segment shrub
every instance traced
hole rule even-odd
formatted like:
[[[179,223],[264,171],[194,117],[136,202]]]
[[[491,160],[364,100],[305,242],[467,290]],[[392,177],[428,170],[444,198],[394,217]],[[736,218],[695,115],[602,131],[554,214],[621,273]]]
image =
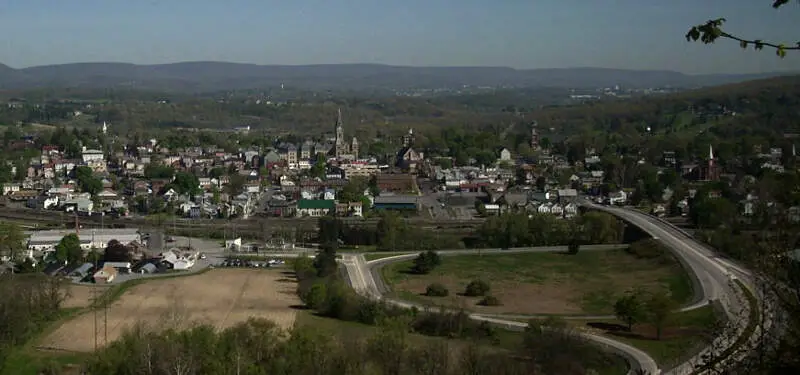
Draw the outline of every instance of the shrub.
[[[501,301],[496,297],[494,296],[488,295],[481,299],[482,300],[478,302],[478,305],[485,306],[498,306],[502,305]]]
[[[482,280],[472,280],[467,286],[464,293],[465,296],[473,297],[484,296],[488,294],[490,290],[490,284]]]
[[[428,251],[420,253],[414,260],[414,265],[412,268],[412,272],[419,274],[427,274],[435,268],[441,265],[441,259],[438,253],[429,249]]]
[[[297,291],[301,299],[308,308],[316,310],[323,308],[325,302],[328,297],[327,286],[324,282],[318,282],[313,283],[310,287],[306,288],[304,284],[302,288]]]
[[[443,285],[439,283],[434,283],[427,286],[425,295],[433,297],[445,297],[449,295],[449,290]]]
[[[578,253],[580,249],[580,244],[576,241],[571,241],[568,245],[568,254],[574,255]]]

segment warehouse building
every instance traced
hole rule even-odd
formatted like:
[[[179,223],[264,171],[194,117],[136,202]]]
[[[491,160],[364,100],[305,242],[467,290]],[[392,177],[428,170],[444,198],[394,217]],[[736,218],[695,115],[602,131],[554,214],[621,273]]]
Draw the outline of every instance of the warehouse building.
[[[111,240],[116,240],[125,245],[135,241],[140,243],[140,235],[137,229],[126,228],[122,229],[83,229],[78,234],[81,246],[84,250],[97,249],[104,249]],[[46,252],[55,250],[55,246],[67,235],[75,233],[75,230],[46,230],[32,232],[28,241],[28,249],[33,250]]]
[[[390,196],[379,196],[374,198],[373,208],[378,211],[383,210],[413,211],[417,211],[419,208],[419,200],[417,196],[400,195],[396,196],[392,195]]]

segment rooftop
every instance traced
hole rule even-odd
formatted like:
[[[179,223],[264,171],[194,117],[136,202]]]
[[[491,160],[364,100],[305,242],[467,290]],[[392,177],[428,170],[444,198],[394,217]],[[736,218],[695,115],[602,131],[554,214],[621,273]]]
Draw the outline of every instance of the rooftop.
[[[298,201],[297,206],[298,209],[331,209],[331,210],[335,208],[335,201],[331,200],[312,199],[302,199]]]
[[[125,228],[123,229],[83,229],[77,234],[82,243],[87,243],[92,240],[107,242],[115,239],[123,243],[127,243],[139,239],[138,229]],[[75,233],[75,230],[45,230],[32,232],[30,238],[30,243],[43,244],[57,242],[61,240],[64,236]]]
[[[374,202],[376,204],[416,204],[419,198],[416,196],[409,196],[381,196],[375,197]]]

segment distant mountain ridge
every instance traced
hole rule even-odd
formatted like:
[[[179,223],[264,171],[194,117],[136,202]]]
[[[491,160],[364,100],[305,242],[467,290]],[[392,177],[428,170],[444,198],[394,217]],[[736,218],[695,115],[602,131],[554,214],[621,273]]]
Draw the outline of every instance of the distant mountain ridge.
[[[601,68],[516,69],[505,67],[413,67],[370,64],[284,65],[265,65],[201,61],[151,65],[138,65],[126,63],[79,63],[41,66],[17,69],[0,64],[0,89],[27,89],[51,87],[118,88],[197,92],[219,90],[254,89],[278,86],[282,84],[292,87],[314,90],[337,89],[355,90],[378,89],[412,89],[459,88],[465,86],[484,86],[586,88],[609,87],[616,85],[638,88],[671,86],[686,88],[717,85],[790,74],[785,73],[689,75],[673,71],[609,69]]]

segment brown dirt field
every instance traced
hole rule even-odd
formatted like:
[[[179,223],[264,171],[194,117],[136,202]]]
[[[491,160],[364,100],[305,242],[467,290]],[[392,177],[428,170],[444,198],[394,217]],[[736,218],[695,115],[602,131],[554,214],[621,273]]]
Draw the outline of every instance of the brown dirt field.
[[[90,305],[94,297],[93,286],[83,285],[77,285],[71,284],[66,288],[69,294],[62,304],[62,307],[67,308],[82,308]],[[96,292],[98,296],[102,295],[108,288],[110,286],[104,285],[98,285]]]
[[[220,330],[253,317],[262,317],[272,320],[281,327],[290,328],[294,322],[296,311],[290,307],[301,303],[295,294],[295,282],[277,281],[284,278],[278,271],[255,270],[216,269],[199,275],[149,281],[132,287],[107,309],[107,326],[108,342],[114,341],[126,329],[140,322],[153,329],[172,327],[184,327],[200,323],[211,324]],[[80,352],[88,352],[94,350],[95,340],[93,333],[95,325],[95,312],[87,312],[64,323],[41,341],[39,347]],[[97,314],[98,345],[103,345],[104,338],[103,311],[99,310]]]

